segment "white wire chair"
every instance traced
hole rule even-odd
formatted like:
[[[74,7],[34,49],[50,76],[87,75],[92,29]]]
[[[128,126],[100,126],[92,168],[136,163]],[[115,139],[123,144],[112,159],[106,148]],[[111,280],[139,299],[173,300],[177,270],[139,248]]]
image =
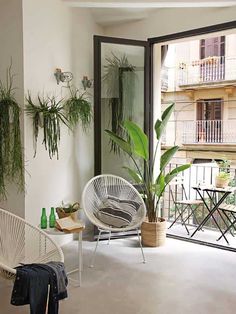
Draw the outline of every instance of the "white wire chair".
[[[64,262],[64,256],[60,247],[44,232],[40,229],[32,225],[21,218],[3,209],[0,209],[0,275],[8,279],[14,279],[16,272],[15,267],[22,264],[39,263],[46,263],[50,261],[57,261]]]
[[[124,232],[136,229],[142,254],[143,259],[143,263],[145,263],[145,258],[143,250],[139,233],[139,228],[142,223],[146,217],[146,207],[144,202],[139,192],[135,189],[133,185],[128,182],[124,179],[120,177],[108,174],[103,174],[105,175],[100,175],[93,178],[87,183],[83,191],[82,198],[83,209],[90,222],[98,228],[99,232],[95,249],[93,254],[92,261],[90,266],[93,267],[96,253],[101,234],[103,232],[109,232],[109,238],[108,243],[110,242],[111,232]],[[133,218],[131,222],[128,226],[120,228],[113,227],[106,224],[99,220],[96,215],[102,202],[108,198],[108,196],[112,196],[120,199],[127,200],[131,200],[141,204],[136,214]]]

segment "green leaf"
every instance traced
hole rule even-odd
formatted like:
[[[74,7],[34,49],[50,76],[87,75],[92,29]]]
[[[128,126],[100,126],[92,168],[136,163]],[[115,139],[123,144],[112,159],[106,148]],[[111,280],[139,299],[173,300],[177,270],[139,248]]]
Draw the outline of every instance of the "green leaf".
[[[166,184],[170,183],[172,179],[178,175],[180,173],[186,170],[191,167],[191,164],[184,164],[186,165],[182,165],[177,167],[170,172],[165,176],[165,182]]]
[[[174,110],[174,104],[172,104],[164,111],[162,115],[161,120],[157,119],[156,123],[155,124],[156,137],[159,141],[163,133],[166,128],[168,122],[171,115]]]
[[[109,130],[105,130],[105,132],[109,135],[112,140],[113,141],[125,152],[130,155],[132,154],[132,149],[130,144],[126,141],[120,137],[116,135],[116,134]]]
[[[163,194],[165,187],[165,176],[161,173],[160,173],[156,181],[155,186],[155,194],[159,197]]]
[[[173,146],[173,147],[169,149],[163,154],[162,153],[160,164],[160,171],[162,172],[168,164],[177,151],[178,151],[179,147],[177,146]]]
[[[143,182],[142,178],[139,173],[138,173],[132,169],[128,167],[123,167],[124,170],[125,168],[128,172],[131,178],[133,178],[136,183],[141,183]]]
[[[125,127],[133,143],[133,149],[135,154],[141,157],[145,160],[147,161],[149,157],[149,150],[148,139],[146,135],[139,126],[134,123],[130,121],[125,121],[124,123],[124,127]]]

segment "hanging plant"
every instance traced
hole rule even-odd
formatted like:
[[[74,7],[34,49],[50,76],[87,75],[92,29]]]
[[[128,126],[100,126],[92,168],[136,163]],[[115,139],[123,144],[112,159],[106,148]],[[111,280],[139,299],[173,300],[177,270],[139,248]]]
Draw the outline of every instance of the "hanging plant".
[[[64,107],[69,125],[71,129],[74,129],[80,121],[85,132],[90,125],[92,117],[92,113],[91,104],[88,100],[85,94],[86,93],[80,93],[78,89],[74,89],[70,86],[69,85],[70,96],[66,101],[64,105]]]
[[[68,121],[63,111],[64,109],[62,104],[62,100],[56,101],[55,97],[46,97],[46,98],[38,96],[38,104],[34,104],[29,93],[26,99],[27,103],[26,108],[26,113],[32,118],[33,122],[34,146],[34,157],[36,156],[37,148],[37,143],[39,132],[39,128],[42,127],[43,129],[43,139],[42,144],[44,144],[45,148],[48,152],[50,159],[52,159],[56,155],[59,160],[59,153],[58,149],[60,140],[60,134],[61,122],[67,126],[68,126]]]
[[[112,58],[106,57],[106,65],[104,65],[104,71],[103,82],[105,83],[107,96],[108,97],[106,101],[111,109],[111,128],[112,132],[121,137],[125,136],[125,132],[122,126],[125,120],[132,120],[133,107],[135,92],[135,82],[136,78],[135,67],[129,61],[126,55],[119,57],[112,53]],[[119,146],[112,140],[110,141],[111,147],[111,151],[118,153],[120,152]]]
[[[7,71],[6,81],[5,85],[1,80],[0,83],[0,198],[6,198],[6,182],[12,182],[16,183],[19,187],[21,191],[24,190],[24,177],[23,154],[22,146],[21,141],[20,118],[20,113],[21,111],[20,106],[17,102],[14,95],[13,80],[13,76],[11,73],[11,65]]]

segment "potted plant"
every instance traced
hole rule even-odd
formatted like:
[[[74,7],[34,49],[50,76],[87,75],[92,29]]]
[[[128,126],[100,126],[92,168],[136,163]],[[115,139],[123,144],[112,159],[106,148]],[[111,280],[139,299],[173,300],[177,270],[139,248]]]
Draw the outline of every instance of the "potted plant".
[[[106,63],[104,66],[104,74],[102,78],[103,82],[106,87],[105,89],[107,94],[107,96],[105,100],[109,107],[111,111],[111,119],[110,123],[112,132],[118,136],[123,137],[124,135],[124,131],[122,125],[126,119],[132,119],[133,106],[134,102],[135,88],[135,83],[137,79],[136,70],[135,66],[131,64],[126,54],[121,55],[123,56],[118,56],[112,53],[112,57],[106,57]],[[120,153],[119,146],[115,142],[111,140],[110,143],[110,150],[116,153]]]
[[[81,122],[83,129],[86,130],[89,126],[91,122],[92,117],[92,113],[91,104],[88,100],[85,94],[85,91],[84,93],[80,93],[78,89],[70,87],[69,85],[70,96],[69,97],[65,102],[64,107],[68,123],[71,129],[74,129],[79,122]]]
[[[64,108],[61,102],[62,100],[57,101],[55,97],[46,97],[46,98],[38,96],[38,103],[36,104],[33,102],[30,93],[26,99],[27,103],[25,111],[31,117],[33,122],[34,144],[34,157],[36,156],[37,146],[37,142],[39,131],[39,127],[43,128],[43,143],[48,153],[51,160],[56,154],[58,160],[59,158],[59,153],[58,149],[60,140],[60,135],[61,123],[62,123],[68,126],[68,121],[64,113]]]
[[[147,221],[142,224],[141,229],[142,241],[144,245],[151,246],[158,246],[164,244],[166,233],[166,222],[164,218],[160,216],[160,202],[166,187],[173,178],[183,171],[189,168],[191,164],[182,165],[167,173],[165,173],[165,169],[174,155],[178,151],[179,147],[175,146],[165,151],[160,157],[160,164],[158,174],[155,170],[155,163],[160,150],[161,137],[166,127],[168,121],[174,109],[174,104],[172,104],[164,111],[160,120],[158,119],[155,124],[155,130],[157,142],[154,152],[154,156],[149,156],[149,142],[147,136],[138,125],[130,121],[124,121],[124,129],[128,134],[129,140],[119,137],[114,133],[108,130],[104,130],[110,137],[124,152],[128,154],[134,163],[135,169],[124,167],[135,182],[141,186],[147,209]],[[138,159],[144,162],[144,171],[139,165]]]
[[[62,202],[61,206],[57,207],[56,206],[56,211],[60,219],[63,218],[71,216],[73,220],[77,220],[78,209],[79,210],[81,209],[79,204],[78,202],[65,204]]]
[[[226,159],[222,159],[222,160],[217,162],[217,163],[219,167],[219,173],[216,175],[215,180],[215,186],[219,188],[224,188],[228,186],[231,178],[230,173],[230,161]]]
[[[8,183],[13,182],[19,187],[20,191],[24,191],[24,170],[23,151],[21,139],[21,134],[20,119],[21,109],[19,103],[16,101],[14,93],[15,89],[13,85],[13,76],[11,73],[12,64],[7,70],[6,82],[0,81],[0,199],[7,199],[7,192],[6,188]]]

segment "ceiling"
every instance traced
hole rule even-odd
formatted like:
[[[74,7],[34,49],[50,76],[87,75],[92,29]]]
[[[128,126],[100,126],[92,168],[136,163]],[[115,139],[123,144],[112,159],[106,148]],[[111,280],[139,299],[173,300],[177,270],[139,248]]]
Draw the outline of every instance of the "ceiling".
[[[125,22],[136,21],[144,19],[148,17],[149,12],[153,12],[153,10],[157,10],[167,8],[199,8],[203,7],[210,8],[216,8],[225,7],[236,6],[236,0],[188,0],[183,1],[177,0],[119,0],[61,0],[71,7],[84,8],[90,8],[96,22],[102,26],[107,26],[116,24],[120,24]]]

